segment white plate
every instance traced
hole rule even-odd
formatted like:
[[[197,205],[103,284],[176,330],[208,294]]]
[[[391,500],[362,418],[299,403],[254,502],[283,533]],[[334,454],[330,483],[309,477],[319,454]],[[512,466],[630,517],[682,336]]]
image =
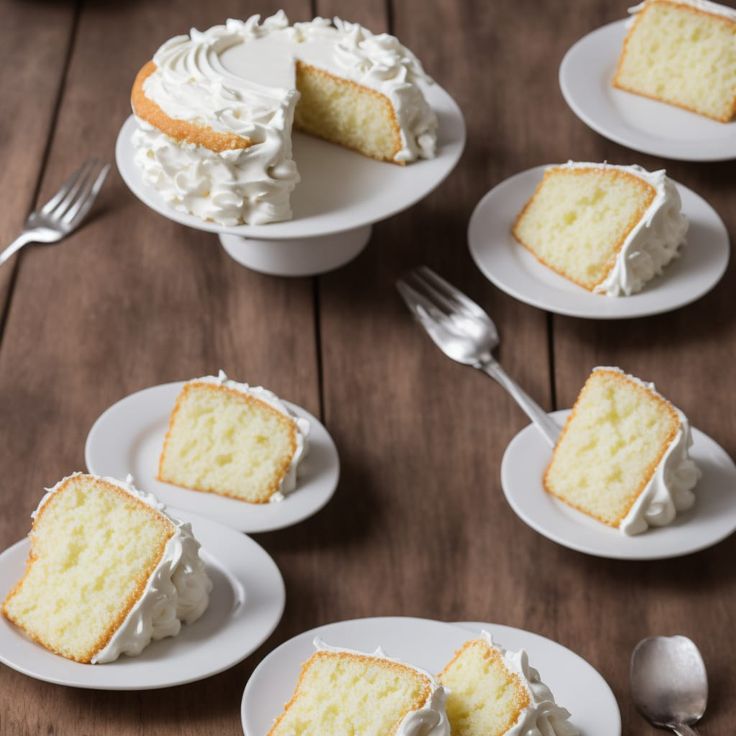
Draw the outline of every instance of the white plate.
[[[568,702],[577,706],[573,721],[582,731],[581,736],[620,736],[620,715],[613,695],[603,679],[587,662],[563,647],[542,637],[509,627],[490,624],[451,624],[417,618],[387,617],[361,619],[330,624],[298,635],[271,652],[256,668],[246,686],[241,705],[242,726],[246,736],[263,736],[280,713],[293,692],[302,664],[314,651],[312,641],[316,635],[329,644],[369,652],[380,646],[388,654],[433,673],[440,672],[460,646],[483,628],[496,635],[499,643],[510,648],[526,648],[530,653],[532,665],[541,671],[555,694],[560,691],[559,702],[564,705],[563,695],[568,697]]]
[[[88,435],[85,448],[86,465],[91,473],[123,479],[130,473],[139,489],[152,493],[166,505],[180,508],[248,533],[268,531],[282,528],[298,523],[319,511],[332,498],[339,479],[339,459],[335,445],[324,426],[313,416],[298,406],[284,401],[290,409],[310,421],[309,452],[299,468],[297,489],[281,502],[265,504],[250,504],[214,494],[184,489],[156,480],[159,458],[171,411],[184,382],[175,382],[145,389],[130,395],[111,406],[97,419]]]
[[[562,277],[536,260],[532,254],[515,240],[510,230],[518,213],[532,195],[546,167],[539,166],[517,174],[502,182],[485,195],[473,212],[468,231],[470,251],[478,267],[487,278],[499,288],[520,301],[558,314],[597,319],[612,319],[641,317],[674,310],[700,298],[716,285],[725,271],[729,257],[729,236],[724,224],[713,208],[697,194],[682,185],[677,185],[682,201],[682,210],[690,222],[686,244],[681,250],[681,256],[664,268],[664,272],[647,283],[642,291],[631,296],[611,297],[592,293]]]
[[[736,158],[736,122],[721,123],[674,106],[617,89],[611,85],[626,32],[626,19],[599,28],[578,41],[566,54],[560,67],[559,78],[563,96],[575,114],[586,124],[604,137],[635,150],[671,159],[691,161],[716,161]]]
[[[435,159],[418,161],[404,167],[376,161],[341,147],[310,136],[294,133],[294,157],[302,179],[291,196],[293,219],[285,222],[256,226],[248,225],[225,227],[178,211],[169,206],[156,191],[143,182],[139,170],[133,161],[132,134],[137,126],[132,115],[121,128],[116,145],[116,161],[122,177],[129,188],[145,204],[169,219],[190,227],[211,232],[228,233],[254,239],[299,239],[333,234],[365,226],[389,217],[409,207],[426,196],[440,184],[457,164],[465,144],[465,126],[461,111],[452,98],[438,85],[424,87],[425,96],[439,118],[438,154]]]
[[[569,710],[572,714],[571,721],[580,731],[582,736],[621,736],[621,717],[619,708],[613,692],[601,674],[582,657],[558,643],[539,635],[512,627],[480,622],[459,622],[455,624],[467,629],[476,635],[483,630],[489,631],[498,643],[510,650],[525,649],[529,655],[530,665],[539,671],[542,681],[550,687],[557,703]]]
[[[532,528],[549,539],[574,550],[601,557],[632,560],[661,559],[681,556],[701,550],[716,544],[736,531],[736,467],[731,459],[715,441],[697,429],[692,428],[693,444],[690,454],[704,474],[695,488],[696,502],[693,508],[678,515],[673,524],[662,528],[651,528],[641,535],[627,536],[618,530],[607,526],[568,506],[545,492],[542,483],[543,473],[551,457],[551,450],[535,426],[529,425],[515,436],[504,453],[501,468],[502,487],[509,503],[517,515]],[[561,427],[569,414],[569,409],[550,414]]]
[[[209,607],[198,621],[182,627],[180,635],[152,642],[138,657],[121,656],[116,662],[97,665],[80,664],[53,654],[24,636],[19,630],[0,615],[0,661],[21,673],[40,680],[73,687],[109,690],[148,690],[179,685],[203,679],[232,667],[253,652],[272,632],[281,618],[285,600],[284,584],[276,564],[256,542],[232,529],[172,508],[172,515],[192,524],[193,532],[202,545],[202,556],[213,585]],[[29,546],[26,538],[0,554],[0,601],[22,575]]]

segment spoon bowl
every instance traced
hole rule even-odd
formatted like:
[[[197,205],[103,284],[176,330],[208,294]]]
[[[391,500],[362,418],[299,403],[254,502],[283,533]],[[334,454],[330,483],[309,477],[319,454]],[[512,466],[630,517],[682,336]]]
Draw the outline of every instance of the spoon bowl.
[[[689,638],[682,636],[653,637],[642,640],[632,652],[630,678],[632,696],[637,708],[647,720],[656,726],[669,728],[676,733],[685,736],[696,733],[689,727],[701,720],[706,708],[708,692],[707,674],[702,657],[696,645]]]

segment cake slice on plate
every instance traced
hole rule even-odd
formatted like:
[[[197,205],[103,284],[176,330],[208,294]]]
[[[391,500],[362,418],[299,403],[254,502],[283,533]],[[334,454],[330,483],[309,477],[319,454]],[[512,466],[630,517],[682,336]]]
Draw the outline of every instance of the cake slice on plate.
[[[31,546],[25,573],[2,603],[2,613],[32,639],[56,654],[83,663],[103,663],[115,660],[122,654],[137,655],[154,639],[178,635],[182,622],[192,623],[207,609],[211,584],[199,555],[199,546],[188,525],[175,522],[150,494],[143,494],[128,482],[77,473],[64,479],[48,491],[35,512],[30,538]]]
[[[611,296],[629,295],[638,291],[678,255],[678,249],[684,242],[688,224],[680,210],[681,202],[676,187],[663,170],[651,173],[637,166],[621,166],[605,164],[568,162],[567,164],[548,167],[530,199],[517,217],[512,228],[513,236],[542,263],[567,279],[590,291]]]
[[[538,672],[529,666],[527,653],[523,651],[511,652],[496,644],[486,631],[480,637],[466,642],[440,674],[439,679],[449,692],[446,708],[451,727],[452,736],[496,736],[538,734],[549,736],[577,736],[580,732],[569,722],[570,712],[556,704],[551,691],[541,680]]]
[[[306,455],[309,420],[298,417],[271,391],[230,380],[221,370],[218,377],[209,376],[188,381],[181,390],[172,412],[159,463],[158,479],[184,488],[221,495],[251,503],[263,503],[280,500],[297,487],[297,468]]]
[[[644,532],[651,526],[662,526],[672,523],[677,513],[690,508],[696,500],[692,490],[701,474],[687,451],[692,443],[689,425],[685,416],[650,385],[624,373],[618,368],[603,367],[594,369],[580,393],[563,429],[544,475],[544,489],[562,501],[597,520],[630,535]]]
[[[380,650],[373,654],[366,654],[351,650],[329,647],[317,639],[315,645],[317,651],[303,664],[297,685],[292,697],[266,736],[336,736],[346,734],[365,736],[451,736],[444,708],[445,690],[426,672],[388,657]]]
[[[724,123],[731,121],[736,113],[736,9],[705,0],[647,0],[630,11],[635,14],[626,37],[613,82],[615,87],[684,108]]]

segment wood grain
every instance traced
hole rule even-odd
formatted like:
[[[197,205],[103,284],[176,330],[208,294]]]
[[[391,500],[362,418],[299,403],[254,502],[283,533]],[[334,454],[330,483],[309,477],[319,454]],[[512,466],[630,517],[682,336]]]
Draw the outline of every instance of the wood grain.
[[[704,731],[711,736],[730,736],[729,695],[736,685],[736,645],[727,634],[736,602],[732,540],[699,554],[671,562],[629,563],[595,559],[555,546],[526,527],[504,502],[498,473],[503,450],[527,419],[490,379],[445,359],[411,321],[393,286],[396,278],[413,265],[427,263],[459,285],[491,313],[501,332],[500,360],[526,388],[548,408],[569,406],[592,365],[613,363],[655,382],[701,427],[736,455],[735,384],[729,361],[736,355],[736,328],[730,288],[736,286],[733,266],[715,292],[688,308],[660,317],[609,324],[549,316],[500,294],[478,273],[467,252],[466,229],[471,210],[487,189],[524,168],[571,158],[662,166],[715,205],[733,234],[734,165],[669,163],[623,149],[588,130],[563,103],[556,78],[565,49],[588,31],[622,16],[626,8],[613,0],[592,0],[567,8],[552,0],[447,0],[238,2],[231,0],[105,3],[93,0],[83,3],[40,193],[42,199],[88,154],[111,158],[116,133],[129,112],[128,93],[134,74],[163,40],[178,32],[284,7],[292,20],[338,15],[396,35],[421,58],[428,72],[457,99],[466,116],[469,145],[457,169],[439,189],[418,206],[376,226],[370,246],[352,265],[317,279],[275,279],[251,273],[228,259],[212,236],[175,225],[141,205],[112,174],[93,221],[61,247],[28,251],[21,260],[0,350],[0,420],[7,429],[0,456],[6,479],[0,491],[0,547],[23,537],[43,486],[82,466],[84,438],[95,417],[114,401],[142,387],[224,369],[234,376],[266,385],[323,417],[339,446],[342,480],[334,500],[319,515],[290,529],[257,536],[282,570],[288,591],[285,616],[271,639],[244,663],[207,681],[169,690],[137,693],[88,692],[43,684],[0,666],[0,736],[92,736],[240,734],[239,705],[244,684],[257,663],[277,644],[308,628],[339,619],[392,614],[495,622],[533,630],[578,651],[606,676],[622,707],[625,735],[654,736],[630,705],[627,682],[628,653],[639,638],[654,633],[687,633],[702,647],[711,675],[711,702]],[[0,35],[8,59],[21,58],[14,75],[0,66],[0,92],[17,107],[22,126],[2,118],[0,150],[12,168],[0,173],[14,199],[3,229],[30,206],[49,134],[65,45],[72,37],[73,12],[65,4],[3,2]],[[41,60],[21,53],[10,28],[24,30],[33,11],[37,37],[46,41]]]

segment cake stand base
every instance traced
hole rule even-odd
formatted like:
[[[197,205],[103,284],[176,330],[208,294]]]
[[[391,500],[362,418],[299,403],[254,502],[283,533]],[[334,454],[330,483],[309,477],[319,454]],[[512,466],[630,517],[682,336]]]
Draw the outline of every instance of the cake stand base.
[[[253,239],[231,234],[220,234],[219,239],[224,249],[234,260],[250,269],[270,275],[299,277],[316,275],[337,269],[355,258],[364,250],[370,239],[372,228],[371,225],[331,235],[298,239],[274,240]]]

